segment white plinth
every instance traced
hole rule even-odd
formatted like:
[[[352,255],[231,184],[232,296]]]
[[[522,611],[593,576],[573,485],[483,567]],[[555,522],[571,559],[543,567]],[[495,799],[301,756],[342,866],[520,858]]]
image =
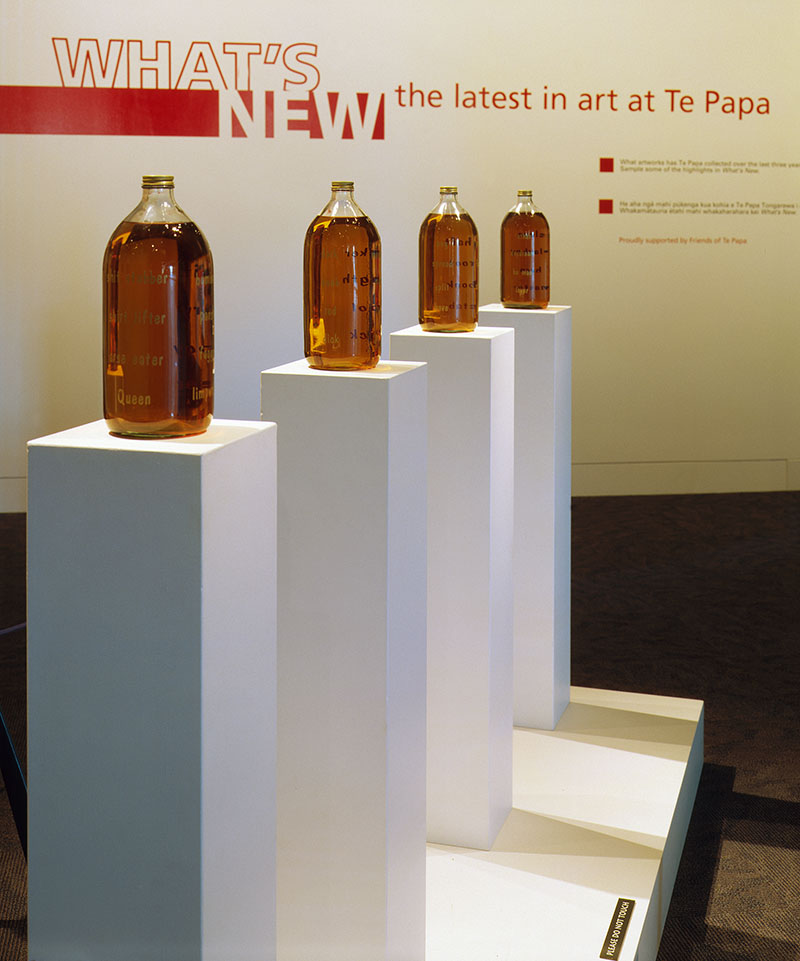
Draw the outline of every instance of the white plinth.
[[[479,308],[480,322],[511,327],[515,330],[515,487],[514,526],[514,724],[523,727],[552,729],[569,703],[570,671],[571,482],[571,307],[552,306],[544,310],[507,309],[498,303]]]
[[[425,876],[426,385],[425,365],[381,363],[374,370],[354,373],[312,371],[304,360],[262,373],[262,415],[279,423],[279,583],[278,950],[281,961],[403,961],[424,956]]]
[[[572,701],[553,732],[517,729],[514,734],[514,807],[490,852],[428,845],[428,928],[426,961],[484,961],[488,959],[582,961],[599,958],[619,897],[636,901],[617,961],[655,961],[703,763],[703,704],[698,701],[572,687]]]
[[[262,961],[275,956],[275,424],[217,421],[201,436],[169,441],[124,440],[110,437],[102,420],[29,443],[28,551],[29,855],[29,951],[35,961]]]
[[[472,333],[430,333],[415,327],[390,334],[391,358],[427,362],[429,370],[428,599],[428,840],[488,849],[511,809],[512,665],[512,597],[511,566],[513,487],[513,425],[514,331],[480,326]]]

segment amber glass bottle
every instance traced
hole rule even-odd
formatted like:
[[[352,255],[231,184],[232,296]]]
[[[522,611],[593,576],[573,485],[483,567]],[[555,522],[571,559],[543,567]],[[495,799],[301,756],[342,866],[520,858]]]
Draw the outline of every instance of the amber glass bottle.
[[[202,433],[212,421],[214,393],[214,348],[213,269],[211,253],[203,234],[174,200],[172,176],[143,176],[143,196],[138,206],[115,229],[107,246],[103,263],[104,415],[112,435],[163,438]]]
[[[517,308],[547,308],[550,297],[550,235],[549,226],[544,214],[533,203],[531,190],[519,190],[517,202],[506,215],[501,226],[501,300],[504,305]]]
[[[440,188],[440,201],[422,223],[419,235],[419,322],[424,330],[443,332],[472,331],[478,323],[478,282],[479,266],[477,229],[471,217],[458,201],[456,187],[446,186]]]
[[[355,370],[372,368],[378,363],[381,349],[381,244],[377,229],[356,203],[353,196],[354,186],[351,181],[333,181],[330,201],[312,222],[304,237],[304,352],[311,368],[333,370]]]

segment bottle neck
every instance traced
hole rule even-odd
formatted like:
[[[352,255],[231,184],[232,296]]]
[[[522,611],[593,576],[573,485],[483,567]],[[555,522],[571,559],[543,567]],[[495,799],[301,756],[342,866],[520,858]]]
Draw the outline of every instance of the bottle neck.
[[[365,217],[364,213],[355,201],[354,196],[354,188],[350,187],[333,187],[330,198],[321,215],[335,217]]]
[[[516,204],[511,209],[512,212],[519,213],[535,213],[538,209],[533,202],[532,193],[528,191],[523,192],[518,192],[518,196]]]
[[[174,188],[166,186],[143,186],[142,191],[142,197],[138,205],[127,218],[133,222],[152,223],[164,223],[189,222],[190,218],[178,205],[174,197]]]
[[[451,215],[460,216],[466,213],[465,208],[458,202],[457,188],[441,188],[439,202],[433,213],[441,215]]]

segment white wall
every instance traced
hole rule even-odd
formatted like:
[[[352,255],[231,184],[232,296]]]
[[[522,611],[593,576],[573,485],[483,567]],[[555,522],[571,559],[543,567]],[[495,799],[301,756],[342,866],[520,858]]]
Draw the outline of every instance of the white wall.
[[[189,3],[118,5],[88,0],[61,5],[41,0],[1,0],[0,85],[58,87],[62,83],[52,37],[66,37],[73,54],[79,38],[97,38],[104,55],[110,39],[142,40],[144,56],[155,56],[155,41],[169,41],[174,86],[192,42],[210,42],[230,89],[235,85],[233,56],[222,51],[224,42],[261,44],[259,57],[249,60],[257,104],[264,90],[275,90],[275,137],[189,137],[0,133],[0,510],[24,510],[25,440],[101,417],[100,264],[109,233],[138,200],[141,173],[174,173],[179,201],[204,230],[215,256],[217,303],[217,414],[257,419],[260,370],[301,356],[301,251],[305,228],[327,199],[330,179],[353,178],[358,198],[383,238],[384,330],[394,330],[416,322],[416,231],[443,183],[456,183],[481,232],[481,302],[498,300],[499,224],[518,187],[529,186],[552,223],[553,302],[574,305],[574,490],[575,494],[800,489],[800,329],[795,279],[799,234],[800,133],[796,123],[800,78],[796,65],[800,10],[794,0],[691,2],[683,0],[485,4],[476,0],[372,4],[310,0],[294,5]],[[358,90],[385,97],[385,140],[372,140],[357,127],[353,141],[287,129],[287,100],[302,98],[316,82],[320,104],[332,90],[352,100]],[[421,89],[442,91],[441,106],[400,107],[396,87]],[[462,103],[468,90],[506,93],[505,108],[454,106],[455,83]],[[752,204],[756,213],[705,213],[690,204]],[[308,81],[283,90],[304,69],[286,47],[305,43]],[[622,204],[674,203],[670,213],[623,213]],[[621,171],[622,159],[686,163],[639,171]],[[565,93],[566,109],[543,109],[544,90]],[[9,130],[9,115],[7,91],[0,90],[0,128]],[[581,94],[601,94],[599,109],[580,110]],[[650,110],[630,111],[632,97],[650,92]],[[270,44],[281,44],[275,66],[259,65]],[[598,215],[598,199],[613,198],[615,214]],[[790,213],[762,214],[765,203],[786,204]],[[599,157],[615,158],[615,173],[599,172]],[[751,98],[753,111],[739,118],[739,98]],[[705,109],[706,90],[717,90],[721,100]],[[124,52],[116,86],[127,84]],[[685,173],[690,160],[711,171]],[[678,237],[677,244],[646,241]]]

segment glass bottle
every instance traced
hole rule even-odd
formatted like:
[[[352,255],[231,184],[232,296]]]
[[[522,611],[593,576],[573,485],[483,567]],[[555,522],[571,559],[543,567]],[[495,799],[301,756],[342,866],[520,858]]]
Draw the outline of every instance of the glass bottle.
[[[547,308],[550,296],[550,232],[546,216],[532,203],[532,190],[519,190],[517,202],[506,215],[501,226],[501,302],[506,306],[518,308]]]
[[[201,231],[175,201],[173,176],[143,176],[141,203],[117,226],[108,243],[103,262],[103,311],[104,415],[112,435],[164,438],[203,433],[212,421],[214,396],[214,345],[213,268],[211,252]]]
[[[355,370],[372,368],[378,363],[381,349],[381,246],[379,232],[353,199],[354,185],[352,181],[333,181],[329,203],[307,228],[304,245],[304,352],[311,368],[333,370]]]
[[[472,331],[478,323],[478,282],[479,276],[478,231],[471,217],[457,200],[457,187],[445,186],[440,188],[440,199],[438,204],[424,220],[419,232],[419,321],[423,330],[443,332]]]

